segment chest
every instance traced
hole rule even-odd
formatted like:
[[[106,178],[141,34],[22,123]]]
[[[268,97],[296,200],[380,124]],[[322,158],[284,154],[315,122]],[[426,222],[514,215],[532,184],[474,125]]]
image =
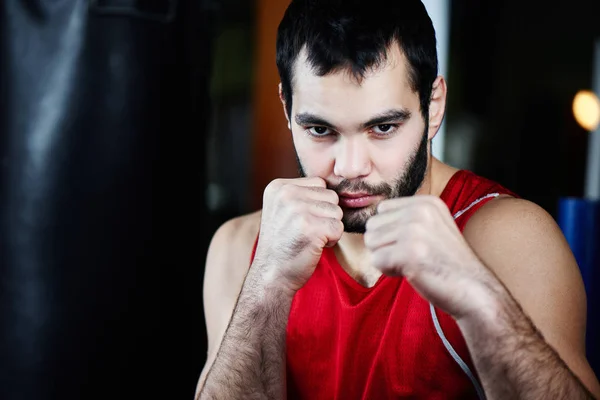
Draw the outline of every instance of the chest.
[[[297,294],[292,304],[287,330],[287,367],[290,398],[331,399],[405,398],[414,396],[426,398],[473,398],[473,386],[444,346],[435,328],[429,303],[423,299],[401,278],[381,278],[370,288],[365,288],[350,277],[341,267],[321,262],[312,278]],[[468,353],[458,327],[450,317],[437,311],[436,316],[446,336],[464,359],[468,359]]]

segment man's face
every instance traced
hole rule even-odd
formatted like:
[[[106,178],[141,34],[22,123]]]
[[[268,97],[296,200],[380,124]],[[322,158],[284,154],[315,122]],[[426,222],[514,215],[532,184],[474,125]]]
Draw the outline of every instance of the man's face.
[[[418,95],[411,90],[404,57],[398,47],[394,46],[389,52],[387,62],[380,68],[369,72],[359,84],[346,70],[320,77],[314,74],[306,61],[304,51],[299,56],[294,73],[292,111],[289,117],[295,147],[301,172],[305,176],[317,176],[323,178],[331,189],[337,191],[344,214],[343,221],[346,232],[364,233],[367,220],[376,213],[377,204],[385,199],[414,195],[423,182],[428,163],[428,131],[420,111]]]

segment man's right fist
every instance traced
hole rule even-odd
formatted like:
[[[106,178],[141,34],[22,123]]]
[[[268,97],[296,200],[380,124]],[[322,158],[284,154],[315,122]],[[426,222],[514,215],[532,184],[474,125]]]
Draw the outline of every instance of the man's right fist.
[[[264,192],[259,238],[253,265],[263,269],[263,275],[273,284],[282,285],[295,292],[303,286],[312,274],[321,256],[324,247],[335,245],[341,237],[344,230],[342,222],[343,210],[338,206],[339,197],[333,190],[327,189],[325,181],[320,178],[300,178],[296,179],[276,179],[267,186]]]

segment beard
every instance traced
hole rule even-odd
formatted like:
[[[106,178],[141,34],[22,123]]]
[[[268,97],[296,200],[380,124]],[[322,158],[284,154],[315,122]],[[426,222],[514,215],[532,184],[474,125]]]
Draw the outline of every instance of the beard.
[[[406,167],[391,183],[385,182],[375,185],[369,184],[361,180],[357,181],[353,181],[345,179],[336,185],[327,184],[328,188],[335,191],[338,195],[343,192],[363,192],[375,196],[380,196],[384,199],[390,199],[414,195],[422,185],[428,165],[428,147],[427,128],[422,139],[417,148],[410,157],[406,163]],[[368,207],[352,209],[343,208],[343,215],[342,222],[344,226],[344,231],[348,233],[353,233],[364,234],[366,230],[366,224],[369,218],[373,216],[377,213],[377,203]],[[302,164],[296,151],[296,156],[301,177],[307,176],[302,166]]]

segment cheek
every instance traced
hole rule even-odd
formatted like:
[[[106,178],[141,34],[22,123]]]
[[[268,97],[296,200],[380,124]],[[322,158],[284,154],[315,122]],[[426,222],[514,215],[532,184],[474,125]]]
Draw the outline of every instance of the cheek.
[[[386,141],[382,141],[376,144],[373,150],[373,161],[375,169],[379,171],[382,176],[385,180],[396,179],[399,173],[404,171],[410,158],[414,155],[420,143],[420,139],[417,139],[411,135],[401,133]]]
[[[316,143],[306,137],[303,132],[294,132],[293,134],[294,146],[305,173],[309,176],[318,176],[324,178],[332,174],[334,165],[333,146],[323,143]]]

